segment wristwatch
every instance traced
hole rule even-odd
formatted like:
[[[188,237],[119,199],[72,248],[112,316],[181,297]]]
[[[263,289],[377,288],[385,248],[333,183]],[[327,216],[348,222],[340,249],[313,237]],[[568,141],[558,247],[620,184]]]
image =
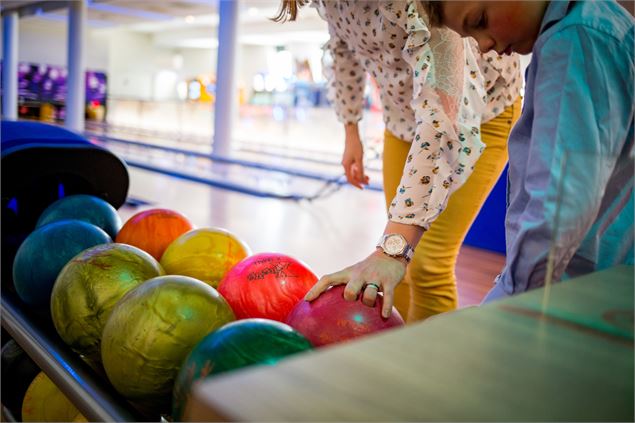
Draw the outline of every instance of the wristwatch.
[[[391,234],[386,234],[381,237],[377,245],[377,248],[381,248],[386,255],[397,258],[401,257],[405,259],[408,264],[411,260],[415,250],[409,245],[404,237],[401,234],[393,233]]]

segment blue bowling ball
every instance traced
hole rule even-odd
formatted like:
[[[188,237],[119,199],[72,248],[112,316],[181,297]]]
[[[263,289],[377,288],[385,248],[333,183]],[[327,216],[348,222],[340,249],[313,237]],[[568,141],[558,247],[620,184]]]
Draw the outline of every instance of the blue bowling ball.
[[[38,228],[27,237],[17,250],[13,265],[13,279],[17,294],[26,304],[38,307],[49,304],[51,292],[57,276],[66,263],[82,251],[95,245],[112,242],[108,234],[99,227],[80,220],[62,220]]]
[[[110,203],[96,196],[81,194],[77,195],[71,195],[60,199],[49,205],[41,214],[37,222],[36,227],[40,227],[57,221],[69,219],[75,219],[87,222],[99,227],[105,231],[113,240],[121,228],[122,224],[121,219],[116,210]]]

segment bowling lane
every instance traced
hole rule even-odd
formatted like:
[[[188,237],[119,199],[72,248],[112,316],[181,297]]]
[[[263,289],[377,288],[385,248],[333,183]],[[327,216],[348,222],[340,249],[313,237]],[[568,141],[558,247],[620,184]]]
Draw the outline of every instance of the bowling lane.
[[[286,171],[272,170],[270,165],[261,166],[257,163],[247,165],[229,160],[221,159],[211,159],[205,155],[196,155],[175,151],[169,151],[136,144],[107,143],[108,147],[132,167],[155,171],[217,186],[223,186],[240,191],[253,192],[261,195],[269,194],[281,198],[296,197],[303,198],[312,197],[325,188],[326,183],[337,182],[340,178],[339,174],[327,175],[317,175],[313,177],[296,176],[307,174],[301,169],[290,169]]]
[[[295,201],[256,197],[131,167],[130,172],[131,181],[129,197],[149,203],[138,207],[124,206],[120,210],[123,221],[142,209],[154,207],[166,207],[185,213],[197,227],[212,226],[222,227],[234,233],[246,242],[254,252],[278,252],[290,255],[305,262],[319,275],[336,271],[366,256],[373,248],[383,229],[385,222],[385,213],[383,195],[375,191],[360,191],[346,185],[328,197],[312,201]]]
[[[338,144],[333,145],[332,139],[327,144],[329,148],[317,146],[308,146],[304,144],[276,144],[235,139],[232,145],[232,150],[228,158],[256,163],[266,166],[274,166],[320,174],[326,177],[337,177],[343,173],[340,163],[343,145]],[[170,137],[165,134],[155,134],[149,131],[103,124],[97,125],[93,124],[88,127],[87,135],[94,135],[93,140],[118,153],[134,150],[133,144],[141,143],[159,148],[176,149],[184,151],[191,151],[197,154],[211,154],[210,139],[192,138],[180,136]],[[378,139],[371,139],[366,142],[365,162],[366,170],[375,186],[381,188],[381,160],[382,146]],[[149,147],[142,155],[156,154],[156,152],[148,153]]]

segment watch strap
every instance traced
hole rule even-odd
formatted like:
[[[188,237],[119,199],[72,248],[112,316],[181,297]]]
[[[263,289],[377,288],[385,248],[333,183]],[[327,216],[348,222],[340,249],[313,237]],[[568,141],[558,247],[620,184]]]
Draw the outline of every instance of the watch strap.
[[[407,263],[410,263],[414,255],[414,250],[407,242],[403,254],[402,252],[402,256],[406,259]]]

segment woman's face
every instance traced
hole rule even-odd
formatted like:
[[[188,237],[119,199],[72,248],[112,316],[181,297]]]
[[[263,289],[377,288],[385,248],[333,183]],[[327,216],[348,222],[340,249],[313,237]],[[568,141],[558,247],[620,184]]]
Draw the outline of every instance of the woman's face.
[[[475,38],[482,52],[494,50],[501,54],[510,54],[514,52],[521,54],[527,54],[531,52],[539,32],[547,1],[445,1],[443,5],[443,24],[465,37],[469,36]]]

